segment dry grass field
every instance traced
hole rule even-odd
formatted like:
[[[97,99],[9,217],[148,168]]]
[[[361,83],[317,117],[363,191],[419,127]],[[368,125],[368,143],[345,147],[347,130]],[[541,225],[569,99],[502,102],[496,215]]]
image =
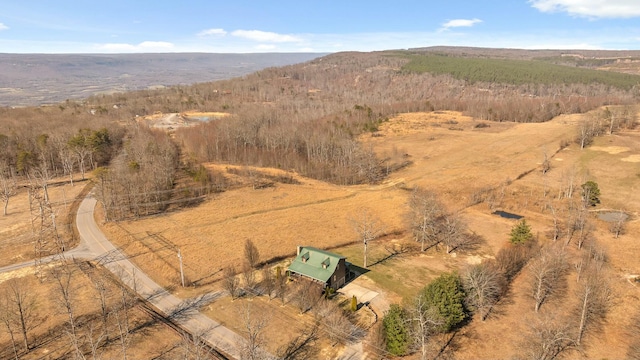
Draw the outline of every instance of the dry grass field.
[[[287,265],[299,245],[317,246],[343,254],[355,265],[362,265],[362,247],[353,228],[353,220],[366,209],[377,216],[384,225],[384,235],[370,244],[369,272],[357,279],[358,283],[381,293],[387,304],[409,298],[428,282],[444,271],[461,270],[468,264],[492,257],[508,240],[508,234],[515,221],[490,214],[497,209],[524,215],[541,243],[547,243],[553,221],[546,205],[555,200],[567,178],[573,176],[578,185],[589,179],[599,183],[602,203],[595,209],[619,209],[631,214],[625,234],[615,240],[607,225],[593,214],[594,232],[599,243],[607,252],[614,298],[606,320],[598,330],[587,335],[582,353],[571,353],[583,358],[624,358],[629,340],[625,330],[640,300],[640,284],[630,279],[640,274],[640,245],[638,215],[640,198],[640,131],[629,131],[597,137],[593,145],[583,150],[574,144],[562,149],[560,144],[573,141],[578,123],[587,115],[564,115],[545,123],[533,124],[484,122],[455,113],[443,112],[401,114],[382,124],[376,136],[366,135],[360,139],[381,155],[402,153],[412,164],[392,174],[382,183],[374,185],[339,186],[305,178],[293,173],[275,169],[253,169],[228,165],[207,164],[237,182],[245,182],[246,186],[214,195],[197,206],[137,220],[102,224],[103,231],[155,280],[183,298],[221,289],[222,269],[242,265],[244,244],[248,238],[257,246],[263,263]],[[515,279],[509,293],[485,322],[474,320],[460,331],[451,343],[457,358],[512,358],[518,355],[521,340],[535,314],[528,294],[526,271]],[[415,246],[404,220],[410,190],[417,186],[434,190],[451,211],[460,211],[469,228],[485,240],[476,250],[448,254],[431,250],[424,253],[412,251],[391,256],[389,250]],[[29,257],[32,250],[27,239],[16,235],[30,233],[30,217],[25,192],[10,201],[10,216],[0,218],[0,238],[6,245],[0,264],[10,264]],[[222,297],[203,311],[233,329],[240,329],[239,317],[233,315],[242,302]],[[292,177],[299,184],[275,182],[273,186],[257,189],[236,174],[238,169]],[[78,194],[82,186],[59,185],[50,189],[58,214],[67,212],[59,197],[70,200]],[[263,311],[292,312],[292,307],[279,308],[278,302],[259,298],[251,301]],[[178,248],[183,258],[188,287],[179,287]],[[544,176],[540,170],[545,154],[551,159],[551,170]],[[575,290],[575,277],[573,273],[568,280],[567,297]],[[297,329],[285,321],[279,325],[291,334]],[[567,305],[551,301],[546,309]]]
[[[33,234],[31,225],[32,215],[29,205],[29,195],[26,187],[20,187],[17,195],[11,198],[9,202],[7,216],[0,216],[0,242],[2,246],[2,256],[0,256],[0,267],[29,260],[34,258]],[[49,187],[49,195],[59,232],[64,238],[72,238],[73,225],[75,217],[74,202],[89,182],[74,181],[74,187],[69,184],[68,178],[56,178]],[[73,242],[68,247],[76,246]]]
[[[121,305],[121,289],[113,280],[110,273],[104,269],[91,267],[85,262],[78,265],[69,265],[72,272],[69,290],[69,295],[73,302],[73,309],[77,324],[79,338],[84,349],[88,349],[91,341],[106,341],[106,345],[100,348],[96,355],[103,359],[114,359],[123,357],[122,349],[116,320],[116,311]],[[24,352],[20,335],[16,334],[19,348],[19,359],[67,359],[74,358],[74,352],[70,339],[67,313],[62,303],[60,289],[48,271],[56,269],[53,265],[43,272],[45,276],[36,276],[33,267],[0,275],[0,289],[4,294],[8,289],[7,279],[17,279],[22,287],[26,289],[29,297],[36,300],[32,311],[35,327],[29,333],[29,339],[32,350],[28,353]],[[182,337],[173,330],[155,319],[131,302],[125,315],[124,311],[117,311],[121,322],[128,321],[129,334],[126,341],[128,359],[173,359],[180,358],[184,352]],[[101,337],[102,323],[99,296],[92,279],[105,279],[107,306],[109,312],[109,338]],[[0,333],[0,359],[14,359],[10,338],[3,324]],[[128,297],[129,301],[134,298]]]
[[[364,136],[361,141],[371,144],[379,155],[400,152],[414,163],[393,174],[383,184],[345,187],[333,185],[281,172],[298,180],[300,184],[277,184],[273,187],[254,189],[249,186],[216,195],[197,207],[145,219],[103,225],[108,235],[137,257],[133,259],[159,282],[186,296],[218,288],[222,268],[243,263],[243,243],[249,238],[257,245],[263,262],[274,262],[293,255],[297,244],[327,248],[346,255],[356,266],[362,263],[362,249],[351,222],[364,209],[370,210],[384,223],[386,235],[372,244],[370,256],[374,264],[361,280],[384,292],[390,301],[399,301],[416,293],[423,285],[443,271],[463,269],[465,265],[491,256],[506,243],[514,221],[490,214],[497,209],[524,215],[542,243],[552,225],[546,203],[558,195],[563,182],[571,173],[579,184],[590,178],[598,183],[602,192],[600,208],[622,209],[635,215],[640,205],[640,195],[636,190],[640,184],[638,131],[598,137],[592,147],[582,150],[573,144],[561,150],[561,143],[573,141],[578,123],[586,115],[564,115],[546,123],[532,124],[483,122],[451,112],[401,114],[382,125],[376,137]],[[417,185],[438,192],[451,211],[460,211],[472,231],[482,236],[486,242],[474,252],[446,255],[440,252],[412,253],[388,257],[390,248],[399,244],[411,245],[411,236],[403,222],[409,190]],[[626,345],[623,329],[639,293],[638,285],[628,280],[628,276],[640,273],[637,257],[640,247],[636,234],[638,226],[634,215],[627,227],[627,234],[614,240],[604,221],[595,220],[597,238],[607,250],[615,275],[612,281],[617,299],[599,336],[589,337],[584,353],[587,357],[624,357]],[[524,317],[533,316],[524,273],[514,283],[512,292],[498,307],[496,315],[484,322],[473,322],[462,330],[455,342],[460,358],[509,358],[516,355],[521,334],[514,329],[525,331]],[[178,288],[177,248],[181,249],[188,279],[196,286],[186,289]],[[543,176],[540,170],[545,154],[551,159],[552,170]],[[477,193],[493,193],[491,200],[476,202]],[[231,166],[210,164],[211,168],[224,171]],[[254,169],[272,173],[280,170]]]

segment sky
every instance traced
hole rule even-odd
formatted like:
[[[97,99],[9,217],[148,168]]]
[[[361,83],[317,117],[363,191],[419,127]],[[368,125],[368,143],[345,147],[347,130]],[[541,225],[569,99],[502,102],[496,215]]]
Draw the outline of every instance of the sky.
[[[0,0],[0,53],[145,53],[192,52],[225,53],[370,51],[435,46],[439,45],[536,49],[640,49],[640,0],[385,0],[294,0],[178,0],[171,1],[161,0]]]

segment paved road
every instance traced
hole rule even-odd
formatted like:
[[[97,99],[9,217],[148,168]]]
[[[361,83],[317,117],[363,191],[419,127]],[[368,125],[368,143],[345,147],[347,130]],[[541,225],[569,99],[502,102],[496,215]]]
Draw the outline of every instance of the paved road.
[[[76,221],[76,225],[80,234],[81,241],[76,253],[71,253],[80,255],[87,251],[100,263],[117,276],[128,286],[136,291],[140,297],[147,300],[165,315],[170,317],[181,326],[194,334],[206,333],[205,337],[210,344],[235,358],[241,358],[236,345],[244,343],[244,339],[232,331],[200,313],[195,307],[199,302],[210,300],[206,298],[184,301],[171,294],[165,289],[156,283],[135,265],[107,239],[98,227],[95,221],[93,212],[97,201],[88,195],[80,205]]]
[[[221,294],[209,294],[197,299],[182,300],[171,294],[165,289],[156,283],[135,265],[118,249],[109,241],[96,224],[94,218],[94,209],[97,201],[89,194],[81,203],[77,214],[76,223],[80,236],[80,242],[79,246],[64,253],[65,258],[79,258],[97,261],[122,280],[122,282],[137,292],[139,296],[148,301],[168,317],[193,334],[202,334],[209,344],[234,358],[239,359],[238,345],[244,343],[244,339],[224,326],[200,313],[197,309],[198,305],[212,300]],[[34,265],[34,261],[30,261],[0,268],[0,273],[15,270]],[[56,258],[52,257],[44,261],[50,261]]]

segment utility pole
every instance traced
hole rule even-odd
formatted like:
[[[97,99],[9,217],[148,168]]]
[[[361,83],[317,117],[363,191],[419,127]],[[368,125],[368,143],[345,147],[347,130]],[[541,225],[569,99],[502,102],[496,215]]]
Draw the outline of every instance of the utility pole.
[[[183,266],[182,257],[180,249],[178,249],[178,253],[177,255],[179,259],[180,265],[180,270],[182,287],[185,287],[184,274],[183,270]]]

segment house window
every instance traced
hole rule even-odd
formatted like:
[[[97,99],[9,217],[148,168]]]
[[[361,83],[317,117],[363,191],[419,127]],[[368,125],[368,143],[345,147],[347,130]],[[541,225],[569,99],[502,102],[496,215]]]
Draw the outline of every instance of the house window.
[[[337,278],[335,274],[333,277],[333,281],[335,282]]]

